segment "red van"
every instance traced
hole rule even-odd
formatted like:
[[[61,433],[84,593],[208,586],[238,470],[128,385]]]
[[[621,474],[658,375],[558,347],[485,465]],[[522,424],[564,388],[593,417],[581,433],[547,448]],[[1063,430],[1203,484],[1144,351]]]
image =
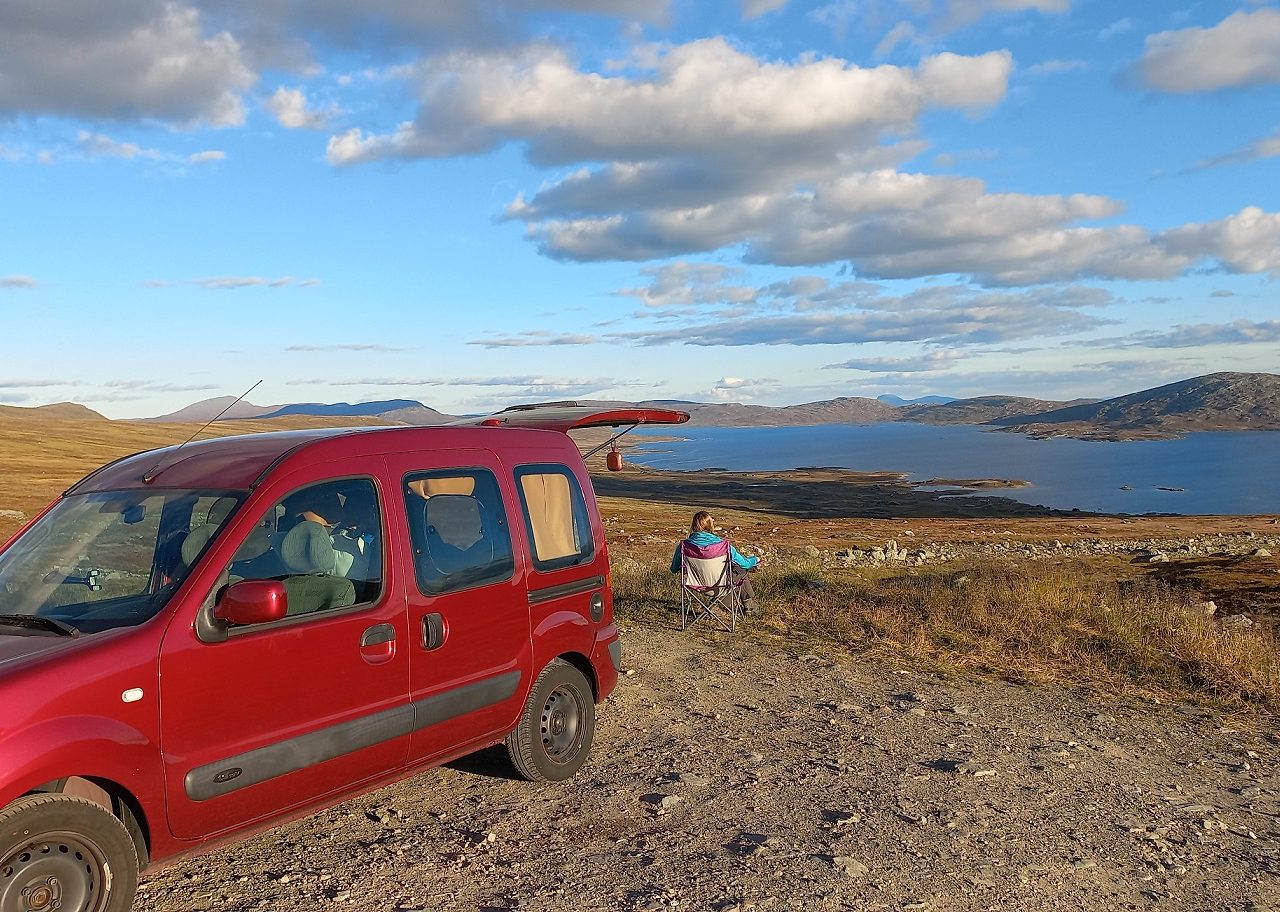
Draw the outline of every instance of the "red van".
[[[534,781],[568,778],[585,763],[592,740],[596,703],[610,696],[617,680],[621,651],[612,614],[608,552],[591,484],[578,448],[565,432],[573,428],[687,421],[682,411],[561,405],[517,408],[462,426],[308,430],[206,440],[130,456],[97,470],[67,491],[0,551],[0,912],[120,912],[129,908],[140,868],[338,801],[503,740],[519,775]]]

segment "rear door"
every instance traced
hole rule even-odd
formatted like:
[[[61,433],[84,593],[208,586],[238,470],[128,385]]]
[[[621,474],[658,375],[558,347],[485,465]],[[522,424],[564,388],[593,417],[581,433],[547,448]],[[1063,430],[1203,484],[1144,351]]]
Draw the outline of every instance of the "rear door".
[[[407,533],[402,539],[408,610],[410,699],[414,717],[410,749],[411,763],[457,751],[462,747],[501,735],[514,725],[529,685],[530,651],[529,606],[525,591],[524,562],[517,558],[510,514],[511,484],[495,454],[483,449],[452,449],[389,457],[391,471],[399,483],[399,503]]]

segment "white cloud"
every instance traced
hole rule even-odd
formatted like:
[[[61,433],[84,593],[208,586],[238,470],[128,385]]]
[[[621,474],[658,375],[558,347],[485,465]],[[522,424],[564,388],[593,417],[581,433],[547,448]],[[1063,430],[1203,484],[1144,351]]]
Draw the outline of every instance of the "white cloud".
[[[1100,31],[1098,36],[1100,40],[1107,41],[1114,37],[1127,32],[1134,28],[1134,23],[1131,18],[1127,17],[1115,21]]]
[[[741,274],[742,269],[709,263],[678,262],[671,264],[643,269],[642,273],[651,279],[650,284],[645,287],[619,289],[618,295],[638,298],[648,308],[685,308],[731,300],[739,303],[755,299],[756,289],[745,285],[731,286],[724,284],[725,280]]]
[[[291,129],[305,128],[310,129],[326,129],[333,110],[316,110],[311,107],[303,90],[280,87],[264,103],[264,107],[274,116],[282,126]]]
[[[238,41],[227,32],[207,33],[198,10],[191,6],[162,0],[123,0],[97,5],[50,3],[45,0],[8,0],[0,6],[0,114],[50,115],[120,120],[152,119],[178,125],[204,123],[220,127],[243,122],[242,95],[256,79]]]
[[[1280,213],[1268,213],[1257,207],[1247,207],[1236,214],[1213,222],[1186,225],[1163,233],[1158,239],[1161,245],[1175,254],[1193,258],[1211,257],[1217,259],[1226,271],[1240,273],[1267,273],[1280,278]]]
[[[147,380],[129,379],[125,380],[109,380],[105,382],[104,386],[111,389],[154,392],[190,392],[220,390],[221,386],[214,384],[185,384]]]
[[[1117,343],[1127,346],[1159,348],[1196,348],[1214,345],[1226,345],[1275,344],[1280,343],[1280,321],[1256,321],[1240,320],[1223,324],[1177,324],[1171,330],[1141,332],[1119,338],[1099,340],[1103,343],[1113,344]]]
[[[216,276],[201,278],[194,280],[195,285],[212,290],[231,290],[249,287],[261,287],[278,288],[291,286],[302,287],[317,284],[316,280],[299,281],[289,276],[270,278],[250,276]]]
[[[322,345],[300,344],[287,346],[285,351],[306,352],[338,351],[373,352],[396,352],[405,351],[405,348],[375,343],[338,343]]]
[[[910,22],[903,21],[896,24],[881,40],[876,46],[872,55],[877,59],[882,59],[890,55],[900,45],[913,43],[917,37],[916,27]]]
[[[1263,8],[1252,12],[1238,11],[1213,27],[1161,32],[1148,37],[1140,68],[1144,80],[1151,88],[1174,93],[1206,92],[1230,87],[1280,82],[1280,9]]]
[[[874,145],[883,134],[912,130],[917,116],[928,107],[983,108],[1001,100],[1013,62],[1008,52],[997,51],[970,58],[947,53],[925,58],[917,70],[888,66],[865,69],[832,57],[791,63],[759,61],[717,37],[660,50],[649,78],[607,77],[578,70],[561,49],[540,45],[527,47],[515,53],[456,53],[426,63],[422,73],[422,103],[417,119],[387,134],[367,135],[357,129],[330,139],[329,160],[339,165],[380,159],[438,157],[485,152],[510,142],[525,143],[531,160],[541,165],[607,160],[642,162],[682,155],[720,158],[735,151],[759,159],[772,152],[817,144],[814,156],[848,147]]]
[[[1085,71],[1089,69],[1090,65],[1088,61],[1077,59],[1051,59],[1028,67],[1026,71],[1031,76],[1042,76]]]
[[[982,292],[963,286],[939,286],[899,296],[886,295],[863,282],[832,286],[825,283],[817,294],[789,296],[761,289],[761,307],[748,318],[726,319],[721,313],[704,311],[659,329],[644,329],[610,335],[611,339],[643,345],[687,344],[701,346],[856,344],[872,342],[919,342],[951,346],[986,345],[1010,341],[1061,336],[1096,328],[1109,322],[1085,310],[1105,305],[1111,298],[1104,292],[1086,288],[1050,288],[1019,292]]]
[[[81,153],[90,158],[120,158],[126,160],[141,158],[156,160],[163,158],[163,153],[153,149],[145,149],[133,143],[121,142],[103,134],[82,131],[78,137],[77,146]]]
[[[942,29],[948,31],[962,27],[988,15],[1033,10],[1043,13],[1063,13],[1069,10],[1072,0],[950,0],[947,4],[947,12],[942,22]]]
[[[0,389],[37,389],[49,387],[70,386],[78,386],[78,381],[55,379],[0,379]]]
[[[771,12],[779,11],[787,5],[788,0],[741,0],[743,18],[754,19]]]
[[[543,330],[532,330],[514,335],[496,335],[472,341],[467,344],[496,349],[530,347],[567,346],[577,346],[597,343],[601,341],[600,337],[584,334],[562,333],[553,333]]]
[[[206,150],[188,155],[187,163],[195,165],[211,163],[225,160],[226,156],[226,152],[219,150]]]
[[[700,399],[704,398],[717,402],[736,402],[749,401],[776,391],[779,387],[778,381],[770,378],[742,378],[729,376],[715,381],[706,393],[695,397]]]
[[[1256,160],[1269,158],[1280,157],[1280,130],[1270,136],[1258,139],[1241,149],[1222,155],[1201,161],[1194,167],[1198,169],[1204,169],[1236,164],[1241,164]]]
[[[0,277],[0,288],[7,289],[28,289],[37,287],[40,283],[34,278],[27,275],[9,275]]]
[[[958,352],[953,350],[924,352],[918,355],[899,357],[878,357],[854,359],[834,364],[826,365],[826,369],[843,369],[874,373],[921,373],[946,370],[964,357]]]
[[[1110,323],[1095,312],[1113,302],[1109,292],[1084,286],[1060,286],[1021,291],[986,291],[963,285],[930,286],[902,295],[889,294],[881,285],[857,281],[837,282],[818,275],[795,275],[785,280],[746,290],[735,271],[646,269],[652,289],[648,297],[679,305],[663,309],[647,309],[635,315],[654,326],[608,334],[600,341],[646,345],[689,344],[703,346],[850,344],[877,342],[923,343],[948,346],[948,350],[915,359],[914,366],[901,359],[884,360],[864,359],[854,369],[899,372],[942,369],[945,358],[959,357],[956,347],[993,344],[1082,332]],[[625,294],[646,297],[640,289],[628,289]]]

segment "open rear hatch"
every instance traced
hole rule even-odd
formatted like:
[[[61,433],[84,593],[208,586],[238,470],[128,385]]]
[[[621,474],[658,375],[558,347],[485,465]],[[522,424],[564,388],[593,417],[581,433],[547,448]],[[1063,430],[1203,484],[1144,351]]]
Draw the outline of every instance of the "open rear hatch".
[[[490,416],[467,419],[456,424],[487,426],[491,427],[500,426],[557,430],[564,432],[576,429],[600,427],[630,427],[649,424],[681,424],[687,422],[690,416],[687,412],[669,409],[626,406],[580,404],[576,402],[556,402],[515,406]]]

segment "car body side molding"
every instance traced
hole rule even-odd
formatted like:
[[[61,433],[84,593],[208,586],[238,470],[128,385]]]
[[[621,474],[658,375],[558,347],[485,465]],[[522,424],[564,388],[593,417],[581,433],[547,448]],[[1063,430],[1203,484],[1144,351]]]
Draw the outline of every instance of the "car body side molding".
[[[516,669],[406,704],[305,734],[193,769],[184,778],[184,790],[193,801],[205,801],[395,738],[504,701],[515,695],[522,673]]]

